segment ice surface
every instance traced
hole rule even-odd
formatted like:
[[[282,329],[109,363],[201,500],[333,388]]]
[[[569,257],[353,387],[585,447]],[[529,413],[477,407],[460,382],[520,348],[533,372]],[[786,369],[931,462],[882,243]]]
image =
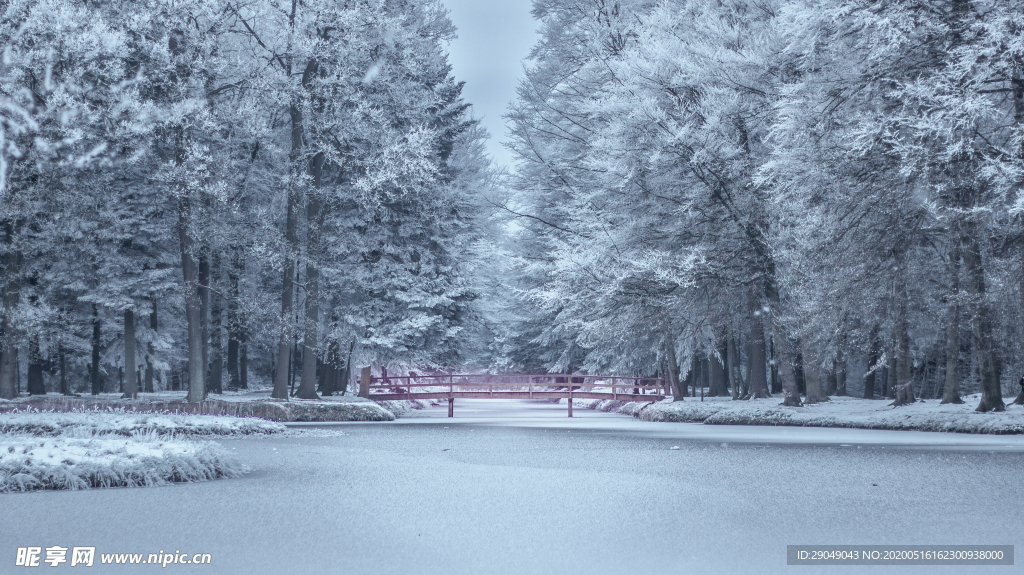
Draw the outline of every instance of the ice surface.
[[[177,485],[172,489],[97,490],[27,494],[4,498],[5,513],[16,519],[0,524],[0,537],[11,545],[97,545],[97,552],[154,552],[168,548],[211,553],[217,574],[394,573],[460,575],[691,573],[794,573],[786,563],[786,544],[1007,544],[1024,545],[1019,528],[1024,522],[1020,473],[1024,463],[1020,436],[1005,436],[786,427],[716,426],[686,423],[651,423],[621,415],[582,410],[567,419],[564,405],[493,400],[456,400],[455,418],[446,418],[447,406],[422,409],[394,422],[303,426],[325,434],[299,437],[285,434],[219,440],[254,470],[240,479]],[[837,567],[808,573],[935,573],[935,567]],[[949,573],[1010,573],[1014,568],[956,568]],[[131,538],[125,536],[124,520],[131,517]],[[96,573],[124,571],[95,565]]]

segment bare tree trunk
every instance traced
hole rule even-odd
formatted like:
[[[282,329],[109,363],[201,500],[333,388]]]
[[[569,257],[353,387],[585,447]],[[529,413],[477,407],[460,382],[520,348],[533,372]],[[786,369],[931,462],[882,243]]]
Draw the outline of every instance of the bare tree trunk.
[[[307,224],[307,246],[305,314],[302,374],[297,396],[303,399],[319,399],[316,390],[316,362],[318,355],[319,301],[319,259],[321,238],[325,215],[320,196],[324,158],[323,153],[319,153],[311,160],[310,169],[313,180],[313,192],[308,199]]]
[[[101,352],[101,321],[98,314],[98,309],[97,305],[93,304],[93,330],[91,342],[91,359],[92,361],[90,369],[91,395],[99,395],[103,390],[103,388],[100,376],[99,364]]]
[[[733,401],[739,399],[741,382],[742,378],[738,376],[738,356],[735,338],[730,334],[727,340],[727,371],[728,377],[731,383],[731,393]]]
[[[683,395],[695,396],[696,386],[695,380],[697,367],[696,359],[696,355],[694,354],[689,361],[688,371],[686,374],[685,378],[681,383],[685,394]],[[693,394],[691,395],[691,388]]]
[[[152,341],[147,342],[147,350],[144,392],[151,393],[155,392],[154,383],[155,372],[154,374],[155,347]],[[157,304],[155,296],[151,297],[152,306],[149,318],[150,320],[150,327],[153,332],[153,337],[155,337],[158,329],[158,325]]]
[[[1018,382],[1021,390],[1012,403],[1015,404],[1024,405],[1024,245],[1022,245],[1019,252],[1019,257],[1021,265],[1020,278],[1021,318],[1021,328],[1022,374]],[[1024,114],[1021,107],[1024,107],[1024,83],[1018,78],[1016,78],[1015,87],[1015,107],[1018,112],[1018,117],[1017,122],[1019,126],[1023,122],[1020,116]]]
[[[289,189],[286,223],[286,248],[282,297],[281,330],[278,352],[277,370],[272,398],[287,399],[292,337],[295,264],[298,251],[298,203],[300,198],[296,184],[292,182]],[[293,102],[289,108],[291,123],[291,149],[289,157],[293,180],[298,178],[303,142],[303,117],[297,103]]]
[[[863,398],[867,399],[873,399],[877,380],[877,374],[880,368],[878,367],[880,342],[878,340],[878,325],[872,327],[869,338],[870,344],[868,362],[868,372],[864,377],[865,385]]]
[[[66,352],[62,344],[58,344],[58,352],[60,376],[60,390],[62,395],[68,396],[72,395],[66,375]]]
[[[806,381],[803,364],[803,348],[802,341],[798,338],[793,343],[793,347],[792,352],[794,357],[793,362],[794,375],[798,393],[802,395],[806,395]]]
[[[43,379],[43,361],[40,350],[38,334],[33,334],[29,339],[28,353],[27,382],[27,391],[29,395],[46,395],[45,385]]]
[[[809,342],[804,345],[805,355],[804,367],[805,379],[805,386],[806,392],[805,403],[809,404],[829,401],[822,388],[821,367],[819,356],[813,344]]]
[[[1024,68],[1024,64],[1018,56],[1014,62],[1012,74],[1012,84],[1014,101],[1015,123],[1018,128],[1024,124],[1024,80],[1021,76],[1021,69]],[[1024,244],[1019,249],[1019,257],[1021,265],[1020,279],[1021,313],[1021,346],[1022,374],[1018,382],[1021,390],[1012,403],[1024,405]],[[1024,158],[1024,143],[1016,152],[1019,159]]]
[[[772,324],[774,333],[773,342],[776,366],[780,373],[784,398],[783,406],[801,406],[802,402],[797,387],[796,378],[790,356],[789,344],[785,328],[780,320],[779,315],[781,309],[780,298],[777,287],[772,282],[766,289],[767,298],[772,307]]]
[[[209,371],[210,333],[210,301],[211,297],[210,282],[210,249],[208,245],[204,245],[200,249],[198,276],[199,287],[202,349],[202,360],[205,377],[204,382],[204,400],[210,391]]]
[[[802,404],[797,386],[796,378],[793,365],[790,359],[789,347],[789,343],[783,327],[781,326],[781,322],[775,321],[773,323],[775,327],[775,335],[774,340],[777,353],[777,357],[776,364],[781,376],[784,399],[783,405],[790,406],[801,406]]]
[[[325,395],[333,395],[337,392],[341,374],[341,359],[340,345],[337,339],[333,337],[329,340],[326,360],[321,368],[323,369],[322,378],[323,382],[321,391]]]
[[[826,381],[825,396],[833,396],[837,394],[838,384],[838,369],[837,362],[834,358],[831,362],[831,367],[828,371]]]
[[[207,291],[209,296],[210,306],[210,356],[209,370],[210,376],[207,390],[212,393],[223,393],[222,385],[223,379],[222,318],[223,307],[222,298],[216,288],[221,266],[221,259],[219,250],[213,250],[212,259]]]
[[[885,370],[885,381],[884,394],[886,398],[895,399],[895,383],[897,364],[897,352],[893,349],[894,345],[890,344],[890,349],[886,351],[887,362]]]
[[[229,381],[228,390],[238,390],[240,386],[239,361],[239,348],[241,339],[240,334],[241,329],[238,309],[239,287],[239,277],[241,269],[241,250],[235,245],[231,263],[228,267],[228,291],[227,321],[228,335],[227,364]]]
[[[709,356],[709,386],[708,397],[719,397],[729,395],[726,378],[726,367],[727,355],[724,337],[717,342],[717,348],[718,356],[713,355]]]
[[[241,389],[248,389],[247,381],[248,365],[247,342],[247,333],[243,328],[240,333],[239,354],[239,385]]]
[[[136,366],[136,345],[134,311],[130,308],[124,309],[124,360],[126,375],[124,386],[123,398],[137,399],[138,394],[138,389],[136,377],[137,373]]]
[[[908,309],[908,298],[905,275],[905,264],[901,262],[899,268],[899,284],[897,288],[897,297],[899,298],[896,331],[896,338],[897,368],[894,373],[896,377],[895,393],[896,398],[892,405],[899,406],[916,402],[913,390],[909,352]]]
[[[845,343],[845,336],[839,341],[839,347],[837,351],[836,362],[836,386],[835,395],[840,396],[844,396],[848,395],[846,383],[847,379],[847,360],[843,350]]]
[[[749,338],[750,348],[748,364],[750,366],[748,371],[749,389],[742,399],[764,398],[771,397],[768,385],[768,375],[766,361],[766,343],[764,335],[764,307],[761,300],[760,292],[752,290],[748,295],[748,315],[750,327],[750,333]]]
[[[4,225],[5,244],[6,250],[4,257],[4,284],[2,325],[0,329],[3,335],[2,350],[0,350],[0,398],[7,399],[13,399],[17,396],[16,383],[17,371],[16,367],[18,350],[17,342],[18,338],[14,322],[16,310],[20,301],[21,274],[20,265],[20,254],[15,246],[19,225],[9,219]]]
[[[974,348],[978,357],[982,391],[982,397],[976,410],[981,412],[1006,410],[1002,396],[992,338],[992,329],[986,291],[982,258],[980,245],[977,238],[976,227],[972,222],[963,226],[961,240],[968,290],[971,297],[971,305]]]
[[[673,401],[683,401],[686,391],[681,389],[680,374],[680,368],[678,362],[675,348],[676,340],[670,333],[666,339],[665,363],[666,363],[665,375],[668,379],[673,395]]]
[[[178,201],[179,221],[179,237],[182,261],[186,322],[188,338],[188,393],[186,401],[190,403],[199,403],[205,399],[205,373],[206,369],[204,333],[202,327],[202,309],[199,284],[199,267],[196,257],[196,242],[192,235],[192,212],[191,199],[188,194],[183,192]]]

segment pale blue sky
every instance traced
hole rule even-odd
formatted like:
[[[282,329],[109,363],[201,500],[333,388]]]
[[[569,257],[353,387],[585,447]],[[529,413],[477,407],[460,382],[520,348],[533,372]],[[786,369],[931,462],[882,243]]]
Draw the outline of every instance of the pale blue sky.
[[[501,144],[505,139],[505,125],[502,117],[508,105],[515,97],[515,89],[522,74],[522,60],[526,58],[538,38],[535,32],[539,25],[530,15],[532,0],[443,0],[458,31],[458,38],[449,45],[450,59],[457,80],[466,82],[463,94],[465,100],[473,105],[474,116],[480,119],[491,135],[487,150],[497,163],[507,165],[510,161],[510,155]]]

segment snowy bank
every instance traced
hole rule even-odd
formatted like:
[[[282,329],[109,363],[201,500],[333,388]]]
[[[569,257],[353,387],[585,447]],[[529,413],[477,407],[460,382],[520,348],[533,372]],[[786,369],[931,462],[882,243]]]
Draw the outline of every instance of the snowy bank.
[[[0,434],[22,434],[52,437],[85,433],[130,436],[148,432],[164,436],[188,437],[211,436],[234,436],[281,433],[286,428],[281,424],[260,419],[222,416],[167,414],[153,414],[129,412],[122,409],[94,410],[70,412],[41,412],[31,407],[20,411],[0,413]]]
[[[95,436],[40,438],[26,435],[0,436],[0,492],[19,492],[43,489],[80,489],[100,487],[153,486],[176,482],[202,481],[223,477],[237,477],[249,470],[218,445],[210,442],[199,443],[185,440],[165,440],[153,433],[126,437],[103,435]]]
[[[352,396],[331,396],[316,400],[303,400],[299,399],[283,400],[271,399],[268,392],[219,394],[215,397],[199,403],[185,403],[185,392],[164,392],[156,394],[142,394],[135,400],[121,398],[113,393],[96,396],[74,397],[52,394],[23,397],[12,401],[0,401],[0,413],[31,410],[57,412],[106,411],[159,414],[185,414],[251,417],[280,422],[349,421],[392,421],[395,417],[392,412],[369,400]]]
[[[720,397],[700,399],[690,398],[677,402],[666,400],[657,403],[589,400],[574,400],[574,406],[584,408],[631,415],[645,421],[686,422],[727,425],[762,425],[930,431],[991,434],[1024,434],[1024,406],[1008,404],[1013,398],[1006,398],[1007,411],[995,413],[980,413],[973,411],[979,401],[979,395],[964,397],[965,403],[940,405],[938,399],[930,399],[899,407],[890,407],[891,400],[868,400],[850,397],[832,397],[830,401],[798,407],[782,407],[779,397],[743,401]]]

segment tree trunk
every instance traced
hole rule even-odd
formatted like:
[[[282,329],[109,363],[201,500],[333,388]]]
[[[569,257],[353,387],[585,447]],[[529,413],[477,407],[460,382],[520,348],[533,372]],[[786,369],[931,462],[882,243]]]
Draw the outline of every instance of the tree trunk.
[[[1013,401],[1013,404],[1017,404],[1024,405],[1024,245],[1022,245],[1019,252],[1019,257],[1021,266],[1020,279],[1021,314],[1020,318],[1021,328],[1022,374],[1018,382],[1021,389],[1019,393]],[[1018,116],[1017,120],[1018,126],[1023,122],[1021,117],[1024,113],[1024,83],[1017,77],[1015,84],[1015,108]],[[1016,68],[1015,69],[1015,74],[1019,75]]]
[[[738,360],[739,360],[735,338],[730,335],[727,339],[727,374],[731,384],[731,393],[733,401],[739,399],[740,395],[740,383],[742,379],[737,373],[739,371]]]
[[[136,345],[134,312],[130,307],[124,310],[124,361],[126,376],[124,387],[123,398],[137,399],[138,394],[138,389],[136,377],[137,372],[136,367]]]
[[[868,360],[868,372],[865,376],[864,399],[873,399],[877,380],[877,373],[880,369],[878,365],[879,359],[879,349],[880,345],[877,338],[878,326],[873,326],[869,338],[870,344]]]
[[[983,412],[1005,410],[999,381],[993,342],[989,305],[987,299],[981,250],[977,237],[976,226],[972,222],[962,227],[961,244],[963,248],[963,258],[966,274],[968,291],[970,295],[974,347],[979,363],[979,370],[981,378],[982,396],[976,411]]]
[[[806,394],[805,403],[809,404],[829,401],[829,399],[825,394],[822,386],[821,367],[821,362],[813,344],[807,344],[804,347],[806,353],[803,367],[805,376],[805,384]]]
[[[339,388],[340,395],[347,393],[347,388],[351,378],[352,354],[353,356],[354,347],[356,342],[353,339],[345,363],[345,367],[341,377]]]
[[[66,353],[62,344],[58,344],[58,355],[60,375],[60,390],[62,395],[68,396],[72,395],[66,375]]]
[[[895,399],[895,383],[897,364],[897,352],[892,349],[894,346],[890,344],[890,350],[886,351],[887,362],[885,372],[885,379],[884,394],[886,398]]]
[[[7,399],[13,399],[17,396],[16,383],[17,374],[16,362],[18,352],[17,339],[17,331],[14,323],[15,315],[20,299],[21,272],[20,267],[20,254],[15,246],[19,225],[9,220],[4,224],[5,243],[6,251],[4,255],[4,285],[2,319],[1,331],[3,336],[2,349],[0,349],[0,398]]]
[[[834,358],[831,363],[831,369],[828,370],[826,381],[825,396],[833,396],[837,394],[838,385],[837,366],[837,362]]]
[[[783,389],[778,366],[777,355],[774,342],[774,336],[771,336],[769,342],[770,362],[769,360],[770,374],[770,389],[771,393],[782,393]]]
[[[665,364],[666,364],[665,373],[672,391],[673,397],[673,401],[683,401],[686,391],[681,389],[680,374],[680,369],[677,359],[675,347],[676,341],[673,335],[668,335],[666,343]]]
[[[742,399],[764,398],[771,397],[768,386],[768,375],[766,363],[766,344],[764,334],[764,311],[761,299],[760,293],[752,291],[748,297],[748,313],[750,328],[749,342],[750,348],[748,361],[749,369],[748,373],[749,389]]]
[[[212,255],[211,270],[208,280],[209,282],[207,290],[209,296],[211,313],[210,318],[210,350],[209,355],[210,359],[209,368],[210,377],[208,388],[211,393],[222,394],[223,366],[222,331],[223,311],[222,298],[216,288],[218,275],[221,267],[221,261],[219,250],[214,250]]]
[[[705,396],[705,389],[710,389],[711,383],[711,358],[705,357],[701,363],[700,393],[702,401]]]
[[[209,246],[203,245],[200,250],[198,274],[202,347],[202,359],[204,374],[204,400],[210,391],[210,372],[209,368],[210,342],[210,306],[211,294],[210,285],[211,275]]]
[[[292,331],[294,291],[294,280],[298,247],[297,226],[299,194],[296,186],[293,182],[289,187],[286,222],[286,247],[282,296],[281,331],[278,349],[277,370],[272,398],[287,399],[291,349],[292,343]],[[291,124],[291,149],[289,157],[292,179],[297,181],[299,173],[299,163],[302,155],[303,137],[303,120],[302,113],[296,102],[292,102],[289,109]]]
[[[892,405],[899,406],[914,403],[915,399],[912,382],[909,349],[908,312],[908,296],[905,277],[906,273],[904,263],[900,262],[899,271],[899,284],[897,288],[897,295],[899,299],[898,308],[896,342],[897,364],[895,372],[895,400]]]
[[[316,361],[318,357],[319,301],[319,258],[321,238],[325,215],[320,196],[321,190],[324,155],[319,152],[310,162],[310,173],[313,178],[313,192],[308,199],[307,224],[307,247],[305,311],[302,375],[297,396],[302,399],[319,399],[316,390]]]
[[[696,387],[696,383],[695,379],[697,366],[696,361],[696,357],[695,355],[690,358],[688,370],[682,384],[684,391],[684,395],[696,396],[695,395]],[[693,395],[691,395],[691,388],[693,391]]]
[[[154,374],[155,346],[151,339],[147,344],[146,370],[145,373],[145,385],[144,390],[147,394],[155,392],[154,384],[155,372]],[[158,325],[157,304],[155,296],[151,298],[152,307],[149,318],[150,320],[150,327],[153,333],[152,335],[155,339],[158,329]]]
[[[951,403],[956,404],[964,403],[960,396],[958,371],[960,348],[960,327],[959,323],[960,315],[960,264],[961,258],[960,241],[958,233],[954,232],[951,236],[950,240],[952,244],[949,257],[950,269],[950,292],[948,296],[947,309],[946,344],[946,372],[941,404]]]
[[[239,387],[242,389],[248,389],[247,380],[248,365],[247,346],[247,333],[243,328],[240,333],[239,352]]]
[[[227,365],[229,382],[228,390],[238,390],[240,386],[239,361],[239,349],[241,338],[240,334],[241,328],[238,310],[239,286],[239,277],[242,265],[241,256],[241,249],[236,246],[233,249],[232,263],[228,266],[228,289],[227,322],[228,334]]]
[[[748,333],[748,337],[743,342],[746,357],[745,364],[745,369],[743,373],[742,382],[741,399],[748,399],[748,395],[751,387],[750,384],[752,371],[752,357],[753,353],[751,343],[751,339]]]
[[[321,378],[322,382],[321,389],[322,394],[327,396],[334,395],[337,390],[340,376],[340,366],[341,360],[340,353],[340,346],[338,340],[332,337],[329,341],[328,348],[325,359],[321,368]]]
[[[38,333],[29,338],[27,378],[27,391],[29,395],[45,395],[46,391],[43,376],[43,361],[40,350]]]
[[[93,330],[91,344],[91,358],[92,362],[90,368],[91,395],[97,395],[104,391],[100,377],[99,363],[101,352],[101,321],[98,314],[98,307],[93,303]]]
[[[1024,78],[1022,78],[1021,70],[1024,66],[1019,56],[1015,59],[1012,74],[1012,84],[1014,100],[1015,122],[1018,129],[1024,124]],[[1022,374],[1018,382],[1021,389],[1019,393],[1013,401],[1013,404],[1024,404],[1024,244],[1019,248],[1019,258],[1021,265],[1020,278],[1021,315],[1020,319],[1021,327],[1021,346]],[[1024,142],[1017,150],[1017,159],[1024,159]]]
[[[188,194],[183,192],[178,201],[179,221],[179,237],[182,262],[185,309],[188,345],[188,392],[186,401],[190,403],[199,403],[205,399],[205,374],[206,368],[204,339],[199,281],[199,267],[196,257],[196,241],[192,234],[192,218],[191,199]]]
[[[780,373],[780,378],[782,382],[782,391],[784,395],[784,400],[783,405],[788,406],[801,406],[802,404],[797,386],[796,378],[792,363],[789,358],[789,343],[783,327],[778,321],[774,322],[776,331],[774,341],[777,353],[776,366]]]
[[[718,341],[717,356],[713,355],[709,356],[710,372],[708,397],[721,397],[729,395],[726,365],[728,360],[726,343],[724,337]]]
[[[840,340],[836,358],[836,385],[835,396],[844,396],[848,395],[846,383],[847,377],[847,361],[843,349],[845,342],[845,337]]]
[[[793,367],[797,390],[799,394],[806,395],[806,381],[803,364],[803,348],[801,339],[797,339],[794,343],[793,354],[794,352]]]

